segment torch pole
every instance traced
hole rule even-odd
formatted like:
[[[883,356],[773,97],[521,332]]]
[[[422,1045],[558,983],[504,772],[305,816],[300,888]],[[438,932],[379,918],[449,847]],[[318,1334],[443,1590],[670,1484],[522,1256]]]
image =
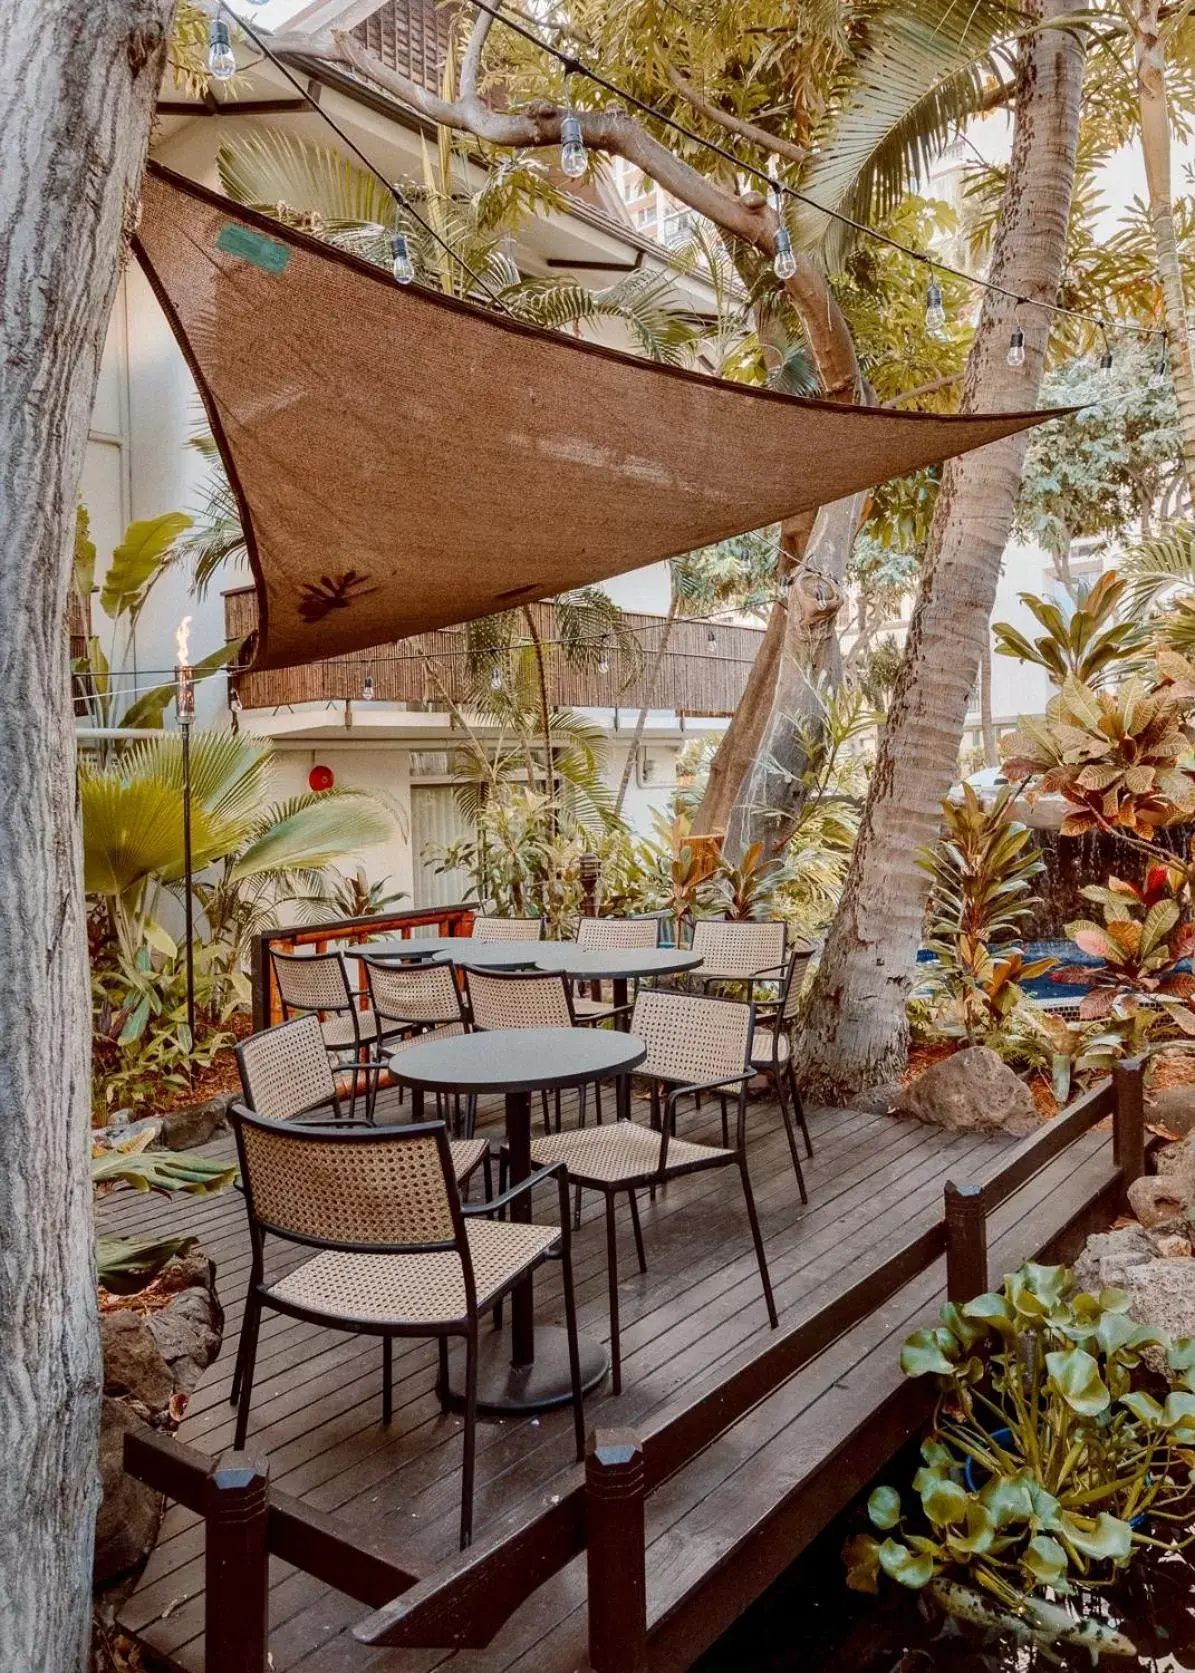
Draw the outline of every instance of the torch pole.
[[[182,724],[183,839],[184,859],[184,913],[186,996],[187,1021],[193,1055],[195,1044],[195,996],[193,942],[193,900],[190,749],[190,721]]]

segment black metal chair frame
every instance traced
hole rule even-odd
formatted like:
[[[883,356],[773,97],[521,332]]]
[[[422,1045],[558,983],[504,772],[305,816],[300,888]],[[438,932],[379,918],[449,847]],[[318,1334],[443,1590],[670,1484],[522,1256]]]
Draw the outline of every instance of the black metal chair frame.
[[[381,1003],[375,987],[374,971],[382,971],[388,976],[395,974],[395,966],[389,963],[361,956],[359,961],[364,971],[369,1002],[376,1019],[379,1069],[384,1068],[384,1045],[392,1038],[411,1039],[440,1027],[460,1023],[466,1030],[472,1025],[455,975],[451,981],[456,998],[456,1009],[453,1014],[435,1018],[416,1018],[393,1012]],[[475,1122],[475,1100],[471,1100],[467,1106],[463,1129],[464,1137],[473,1137]],[[424,972],[427,967],[416,964],[398,967],[416,973]],[[455,1117],[457,1131],[461,1130],[458,1101]],[[437,1113],[442,1113],[441,1099],[437,1095]],[[399,1102],[403,1097],[403,1089],[399,1087]]]
[[[808,1158],[812,1158],[814,1152],[802,1098],[795,1073],[795,1035],[792,1018],[786,1018],[785,1013],[793,985],[809,960],[810,952],[793,949],[790,953],[777,1000],[755,1005],[757,1019],[768,1025],[762,1032],[771,1036],[772,1048],[771,1063],[762,1065],[752,1057],[756,1072],[766,1075],[774,1087],[785,1125],[802,1201],[808,1200],[793,1128],[793,1114],[800,1127]],[[788,1041],[787,1060],[781,1057],[780,1043],[782,1036]]]
[[[350,1110],[355,1116],[358,1072],[364,1074],[367,1082],[365,1094],[366,1118],[372,1120],[377,1088],[377,1078],[382,1066],[378,1058],[372,1054],[370,1041],[362,1041],[357,1003],[360,993],[353,989],[342,952],[336,951],[310,955],[289,954],[270,948],[270,958],[276,971],[279,966],[289,964],[334,963],[339,969],[345,996],[344,1005],[324,1006],[317,1009],[316,1015],[346,1015],[351,1019],[354,1039],[354,1046],[328,1047],[329,1055],[352,1071],[352,1091],[350,1097]],[[308,1014],[306,1008],[294,1007],[287,1002],[281,979],[275,978],[284,1020],[290,1020],[292,1014]],[[347,1063],[343,1062],[344,1053],[351,1051],[352,1055]]]
[[[475,1206],[462,1205],[452,1169],[446,1128],[443,1122],[419,1123],[384,1129],[294,1127],[284,1129],[299,1143],[400,1144],[435,1136],[455,1233],[451,1241],[402,1244],[322,1241],[274,1226],[257,1215],[243,1137],[245,1124],[276,1131],[280,1125],[257,1116],[243,1106],[234,1104],[229,1112],[235,1131],[253,1258],[229,1402],[237,1408],[234,1447],[243,1449],[247,1433],[261,1314],[264,1307],[327,1328],[381,1337],[383,1352],[383,1424],[391,1423],[393,1412],[392,1344],[395,1338],[436,1338],[440,1349],[436,1389],[442,1410],[448,1410],[448,1339],[457,1335],[466,1342],[466,1377],[460,1549],[471,1544],[476,1445],[479,1312],[472,1261],[465,1228],[467,1219],[503,1213],[512,1201],[553,1177],[557,1180],[561,1221],[559,1245],[523,1265],[487,1304],[498,1301],[548,1258],[561,1260],[573,1403],[576,1457],[584,1457],[584,1421],[571,1250],[571,1232],[566,1172],[562,1164],[541,1168],[491,1201]],[[467,1307],[465,1319],[434,1325],[380,1325],[375,1321],[332,1318],[327,1314],[270,1296],[264,1277],[264,1246],[267,1235],[315,1249],[364,1254],[419,1254],[456,1252],[461,1260]]]

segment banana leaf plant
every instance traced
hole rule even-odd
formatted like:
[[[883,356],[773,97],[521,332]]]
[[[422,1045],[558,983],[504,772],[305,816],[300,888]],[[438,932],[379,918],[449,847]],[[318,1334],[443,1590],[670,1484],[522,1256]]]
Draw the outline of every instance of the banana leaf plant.
[[[941,1308],[938,1324],[910,1335],[900,1356],[906,1376],[936,1378],[940,1394],[910,1492],[883,1485],[871,1494],[867,1510],[875,1533],[855,1537],[845,1552],[850,1587],[875,1592],[881,1573],[913,1590],[927,1589],[949,1611],[976,1621],[995,1603],[1006,1618],[1038,1628],[1047,1616],[1046,1594],[1064,1597],[1107,1582],[1143,1546],[1174,1550],[1184,1543],[1194,1500],[1189,1472],[1195,1461],[1195,1342],[1132,1321],[1125,1292],[1077,1293],[1069,1269],[1027,1263],[995,1292]],[[1074,1627],[1076,1617],[1056,1610],[1060,1637]]]
[[[234,1163],[191,1154],[149,1150],[157,1131],[151,1123],[110,1147],[92,1149],[92,1185],[102,1190],[123,1186],[144,1192],[155,1191],[170,1197],[182,1193],[195,1196],[220,1192],[237,1181],[238,1170]],[[174,1257],[190,1252],[198,1240],[189,1236],[142,1239],[102,1235],[96,1237],[95,1248],[98,1283],[108,1291],[122,1295],[134,1294],[148,1285]]]

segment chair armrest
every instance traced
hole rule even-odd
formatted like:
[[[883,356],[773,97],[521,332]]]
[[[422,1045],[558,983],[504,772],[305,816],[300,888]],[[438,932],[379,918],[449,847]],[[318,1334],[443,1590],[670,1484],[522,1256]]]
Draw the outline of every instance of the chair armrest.
[[[681,1097],[707,1091],[718,1090],[741,1086],[754,1078],[753,1070],[745,1069],[742,1073],[732,1076],[701,1083],[688,1084],[677,1087],[667,1095],[666,1105],[670,1107]]]
[[[560,1162],[535,1169],[526,1179],[510,1187],[498,1196],[486,1202],[474,1205],[462,1204],[462,1214],[466,1217],[478,1217],[494,1213],[534,1187],[553,1177],[563,1178],[565,1174],[565,1163]]]

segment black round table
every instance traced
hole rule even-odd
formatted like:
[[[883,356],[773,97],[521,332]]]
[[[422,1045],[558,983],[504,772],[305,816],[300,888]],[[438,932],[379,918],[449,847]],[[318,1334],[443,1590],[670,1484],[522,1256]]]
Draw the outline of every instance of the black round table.
[[[415,958],[436,962],[506,970],[525,969],[557,972],[577,981],[611,980],[613,1005],[617,1009],[628,1005],[628,982],[695,969],[702,964],[702,956],[687,949],[671,947],[628,949],[585,949],[570,941],[510,942],[484,942],[465,937],[438,937],[421,940],[378,942],[369,947],[368,957],[408,961]]]
[[[424,1093],[459,1094],[501,1093],[504,1097],[511,1185],[525,1180],[531,1172],[531,1093],[580,1086],[613,1076],[624,1077],[644,1060],[647,1048],[637,1037],[621,1032],[587,1028],[506,1030],[473,1033],[409,1047],[389,1059],[392,1077],[412,1090],[414,1120],[421,1120]],[[566,1332],[558,1327],[535,1327],[533,1281],[531,1274],[511,1292],[511,1349],[508,1357],[497,1332],[482,1338],[478,1380],[478,1409],[501,1414],[550,1409],[572,1399]],[[608,1368],[608,1354],[601,1344],[583,1335],[579,1342],[582,1385],[586,1390],[598,1384]],[[464,1373],[463,1354],[449,1353],[449,1392],[457,1403],[463,1402]],[[528,1194],[511,1203],[511,1218],[529,1222],[532,1213]]]

